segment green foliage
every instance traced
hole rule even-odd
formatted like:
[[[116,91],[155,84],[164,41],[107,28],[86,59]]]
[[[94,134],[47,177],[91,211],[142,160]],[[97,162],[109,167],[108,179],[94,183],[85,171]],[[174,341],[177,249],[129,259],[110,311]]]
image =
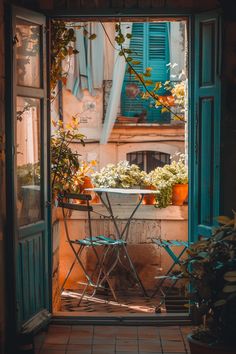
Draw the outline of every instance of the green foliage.
[[[79,132],[77,119],[73,118],[71,124],[68,124],[65,128],[61,121],[57,122],[53,122],[54,126],[57,128],[51,138],[51,162],[52,184],[52,190],[54,195],[63,191],[72,192],[78,192],[80,188],[80,184],[77,178],[77,174],[80,166],[79,159],[80,154],[76,151],[72,151],[70,145],[75,142],[84,145],[84,135]]]
[[[67,74],[63,71],[62,67],[62,63],[65,58],[72,55],[78,52],[73,48],[73,44],[76,40],[74,29],[66,27],[66,22],[59,20],[53,20],[51,28],[51,62],[50,79],[50,83],[51,95],[53,99],[55,95],[55,89],[57,84],[59,80],[65,81]]]
[[[144,180],[146,176],[145,172],[140,170],[138,166],[134,164],[130,165],[128,161],[120,161],[117,165],[109,164],[103,168],[102,168],[100,172],[95,172],[92,176],[92,180],[95,187],[114,188],[131,188],[136,186],[140,186],[144,184]]]
[[[78,30],[83,29],[83,35],[87,37],[90,41],[96,39],[96,34],[90,32],[86,29],[86,25],[80,26],[74,26],[61,20],[53,20],[51,28],[51,59],[50,82],[51,94],[52,100],[55,96],[55,89],[58,82],[60,79],[64,85],[67,78],[68,72],[63,70],[62,61],[71,56],[79,53],[75,48],[76,37],[74,28]]]
[[[188,172],[184,160],[184,155],[179,155],[179,161],[172,161],[171,164],[164,165],[163,167],[158,167],[154,170],[150,172],[147,178],[149,180],[149,184],[155,186],[159,192],[156,198],[157,203],[156,206],[160,208],[164,208],[172,203],[172,187],[176,184],[184,184],[188,183]]]
[[[208,239],[201,240],[192,245],[189,251],[189,257],[182,263],[182,277],[191,283],[191,292],[189,296],[195,315],[203,320],[204,326],[200,326],[194,336],[198,339],[217,343],[221,342],[232,345],[236,345],[236,229],[230,226],[231,222],[217,230],[213,236]]]

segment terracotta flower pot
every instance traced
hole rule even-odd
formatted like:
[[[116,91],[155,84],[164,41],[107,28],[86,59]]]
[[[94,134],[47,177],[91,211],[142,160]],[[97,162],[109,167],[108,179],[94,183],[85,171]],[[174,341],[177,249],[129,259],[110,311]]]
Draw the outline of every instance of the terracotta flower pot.
[[[91,195],[92,199],[91,202],[92,204],[96,204],[100,202],[100,198],[99,197],[95,192],[91,191],[87,191],[84,189],[88,188],[92,188],[94,187],[90,177],[89,176],[85,176],[84,178],[84,182],[82,186],[81,187],[81,194],[87,194]],[[83,204],[86,202],[82,202],[81,200],[81,204]]]
[[[188,196],[188,184],[175,184],[172,188],[172,204],[178,206],[184,205],[183,204],[184,202]]]
[[[151,194],[149,195],[144,195],[144,197],[142,203],[142,204],[147,205],[154,205],[156,202],[155,198],[156,196],[155,194]],[[156,190],[156,187],[152,186],[148,186],[146,187],[145,188],[145,189],[150,190]]]
[[[235,348],[225,346],[221,345],[217,346],[205,343],[202,342],[193,338],[191,334],[187,337],[189,343],[190,349],[191,354],[235,354]]]
[[[89,176],[85,176],[84,178],[84,182],[81,187],[81,192],[83,192],[85,194],[89,194],[89,191],[85,191],[86,188],[93,188],[93,185]]]

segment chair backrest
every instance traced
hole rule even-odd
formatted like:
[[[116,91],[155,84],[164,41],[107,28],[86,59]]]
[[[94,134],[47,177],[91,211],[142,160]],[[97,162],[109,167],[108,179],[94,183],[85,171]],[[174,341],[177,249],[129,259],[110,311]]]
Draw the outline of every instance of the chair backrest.
[[[89,236],[92,238],[91,213],[93,210],[92,205],[91,207],[89,203],[92,199],[91,195],[85,194],[67,193],[63,193],[65,194],[60,195],[58,199],[58,206],[63,208],[62,209],[64,222],[65,226],[66,234],[68,241],[70,242],[69,232],[68,228],[66,215],[65,213],[65,209],[75,210],[79,211],[83,211],[88,213]],[[83,202],[85,202],[85,204],[74,203],[70,200],[75,200]]]

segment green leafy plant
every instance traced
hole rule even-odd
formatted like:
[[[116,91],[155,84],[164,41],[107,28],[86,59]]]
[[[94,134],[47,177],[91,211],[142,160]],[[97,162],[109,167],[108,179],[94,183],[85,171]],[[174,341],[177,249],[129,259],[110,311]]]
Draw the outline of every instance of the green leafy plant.
[[[155,186],[159,192],[156,198],[156,206],[160,208],[164,208],[171,204],[172,200],[172,187],[176,184],[183,184],[188,183],[188,172],[184,160],[184,155],[180,155],[178,161],[174,161],[172,160],[171,164],[164,165],[163,167],[158,167],[154,170],[149,173],[146,179],[149,181],[149,184]]]
[[[78,192],[80,188],[81,181],[78,177],[78,173],[80,166],[79,158],[80,154],[78,152],[71,149],[71,143],[81,143],[84,147],[84,140],[85,136],[79,132],[78,121],[76,118],[73,118],[71,123],[66,125],[65,128],[62,121],[56,122],[53,121],[53,124],[56,129],[53,134],[51,138],[51,162],[52,184],[52,190],[54,195],[61,192],[65,191],[70,192]]]
[[[218,221],[226,222],[225,226],[218,229],[212,237],[201,240],[192,245],[188,252],[190,256],[182,263],[182,276],[187,282],[191,284],[191,291],[189,295],[192,312],[200,321],[200,325],[193,335],[193,338],[209,343],[214,344],[224,343],[225,344],[236,345],[236,229],[232,226],[235,221],[224,217],[222,221],[222,216]]]
[[[128,161],[120,161],[117,165],[113,164],[109,164],[103,168],[102,168],[100,172],[95,172],[92,176],[92,181],[95,187],[114,188],[129,188],[143,185],[146,174],[145,172],[140,170],[138,166],[134,164],[130,165]]]
[[[83,31],[83,35],[87,37],[90,41],[96,39],[96,34],[91,33],[86,29],[86,25],[74,25],[73,23],[69,23],[62,20],[53,20],[51,26],[51,48],[52,46],[51,55],[50,83],[51,92],[51,96],[52,100],[56,97],[56,87],[59,80],[64,84],[66,84],[68,74],[68,70],[65,70],[63,66],[63,61],[68,58],[79,53],[75,47],[76,38],[75,33],[75,29]]]

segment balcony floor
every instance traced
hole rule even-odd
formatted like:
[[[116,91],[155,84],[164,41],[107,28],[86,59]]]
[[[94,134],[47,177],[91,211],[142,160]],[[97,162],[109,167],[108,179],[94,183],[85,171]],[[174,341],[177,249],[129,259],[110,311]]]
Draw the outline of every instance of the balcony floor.
[[[176,326],[164,327],[132,326],[125,327],[125,326],[70,326],[51,325],[47,332],[40,333],[35,339],[35,353],[38,354],[111,354],[160,354],[189,354],[189,348],[186,339],[186,335],[191,332],[191,327],[185,327]]]
[[[96,315],[112,314],[113,313],[118,315],[139,314],[150,315],[155,314],[155,310],[160,302],[160,296],[155,296],[155,298],[146,297],[137,289],[128,289],[125,291],[115,292],[119,301],[114,301],[113,297],[109,294],[103,293],[97,293],[94,297],[85,296],[79,305],[79,302],[82,291],[74,290],[66,290],[62,293],[61,304],[61,312],[77,312],[78,314],[93,313]],[[179,289],[173,289],[171,293],[167,297],[165,302],[160,307],[160,313],[184,313],[189,311],[185,305],[187,300],[182,297]]]

